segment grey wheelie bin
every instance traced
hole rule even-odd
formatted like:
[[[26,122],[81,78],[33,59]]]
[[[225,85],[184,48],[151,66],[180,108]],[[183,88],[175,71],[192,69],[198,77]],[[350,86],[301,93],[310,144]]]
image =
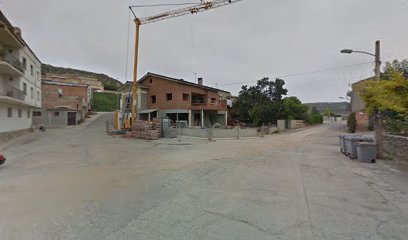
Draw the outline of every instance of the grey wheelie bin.
[[[339,138],[339,145],[341,153],[345,154],[346,156],[346,151],[345,140],[344,138],[350,134],[343,134],[338,136]]]
[[[376,144],[371,142],[357,142],[356,145],[357,157],[359,161],[367,163],[375,163],[376,161],[377,153]]]
[[[355,159],[357,156],[356,147],[356,143],[361,142],[372,142],[375,140],[371,137],[364,136],[358,135],[348,135],[344,137],[346,154],[348,156],[352,159]]]

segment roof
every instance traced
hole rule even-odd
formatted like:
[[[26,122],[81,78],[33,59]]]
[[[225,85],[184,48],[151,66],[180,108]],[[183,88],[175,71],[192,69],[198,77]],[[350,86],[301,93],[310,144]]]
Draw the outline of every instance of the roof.
[[[177,82],[181,84],[192,86],[199,88],[200,88],[213,91],[219,91],[223,92],[230,93],[230,92],[224,90],[211,87],[203,85],[200,85],[196,83],[186,81],[182,79],[178,79],[149,72],[147,74],[143,76],[139,81],[138,79],[138,83],[142,83],[146,78],[151,77],[155,77],[171,81]]]
[[[67,83],[59,82],[48,80],[42,79],[41,83],[44,84],[54,85],[67,86],[80,87],[84,87],[88,88],[89,85],[73,83]]]
[[[30,50],[34,57],[41,63],[41,61],[36,55],[34,52],[24,40],[24,39],[16,34],[15,33],[15,27],[11,24],[7,18],[0,9],[0,21],[4,23],[12,34],[26,47]]]
[[[117,92],[119,92],[128,85],[132,85],[133,82],[132,81],[128,81],[122,85],[118,90],[117,88]],[[138,87],[141,88],[148,89],[149,87],[145,85],[141,84],[138,84]]]
[[[367,78],[362,80],[360,80],[352,84],[352,86],[354,86],[362,83],[370,80],[374,80],[376,78],[372,77]]]

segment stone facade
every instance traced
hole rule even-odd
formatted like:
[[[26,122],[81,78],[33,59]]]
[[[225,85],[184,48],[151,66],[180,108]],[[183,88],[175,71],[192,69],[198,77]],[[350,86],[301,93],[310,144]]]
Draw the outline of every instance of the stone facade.
[[[401,162],[408,163],[408,137],[399,136],[393,135],[385,135],[384,138],[384,147],[387,154],[387,155],[391,156],[394,160]]]
[[[367,114],[363,111],[359,111],[355,113],[356,123],[356,131],[359,132],[363,132],[368,130],[369,128],[369,118]]]

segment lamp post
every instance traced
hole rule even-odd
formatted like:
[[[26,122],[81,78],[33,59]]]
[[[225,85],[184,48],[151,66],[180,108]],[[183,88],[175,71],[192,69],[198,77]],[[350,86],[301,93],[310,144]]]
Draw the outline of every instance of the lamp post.
[[[381,58],[380,51],[380,42],[378,39],[375,43],[375,52],[374,54],[369,52],[350,49],[345,49],[341,50],[341,53],[346,54],[358,53],[373,56],[375,59],[375,70],[374,68],[375,75],[375,79],[380,82],[380,73],[381,63],[380,56]],[[378,157],[380,159],[384,157],[384,153],[382,144],[379,144],[382,142],[383,128],[383,124],[381,114],[379,110],[377,110],[376,115],[376,142]]]

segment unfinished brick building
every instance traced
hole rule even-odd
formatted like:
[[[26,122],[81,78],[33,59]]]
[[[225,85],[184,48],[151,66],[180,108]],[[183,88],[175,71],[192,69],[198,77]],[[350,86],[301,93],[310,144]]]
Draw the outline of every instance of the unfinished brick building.
[[[150,120],[156,117],[166,117],[174,121],[186,121],[189,127],[208,127],[216,123],[223,125],[227,124],[228,113],[227,104],[227,98],[230,97],[230,93],[226,91],[203,85],[203,79],[199,77],[198,83],[194,83],[179,79],[169,77],[152,73],[148,73],[138,81],[139,89],[137,95],[137,106],[139,119],[146,120]],[[132,83],[130,81],[119,90],[123,93],[122,102],[122,106]]]
[[[33,112],[33,124],[36,125],[42,124],[48,127],[60,127],[79,124],[77,123],[84,119],[90,107],[90,100],[92,91],[90,86],[86,85],[71,83],[64,83],[46,80],[42,80],[42,108]]]

